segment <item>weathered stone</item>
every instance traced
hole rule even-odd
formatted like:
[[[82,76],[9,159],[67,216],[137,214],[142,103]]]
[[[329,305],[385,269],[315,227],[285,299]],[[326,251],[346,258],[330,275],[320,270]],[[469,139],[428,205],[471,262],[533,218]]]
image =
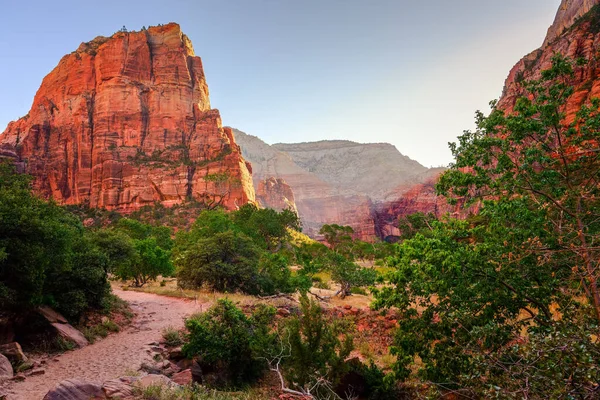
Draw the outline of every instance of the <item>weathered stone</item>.
[[[55,323],[68,324],[68,322],[66,318],[59,313],[49,307],[45,306],[41,306],[38,310],[40,314],[41,315],[50,323]]]
[[[44,78],[27,116],[10,123],[0,138],[0,148],[8,155],[16,154],[17,163],[25,159],[27,172],[34,176],[34,189],[39,194],[63,204],[87,203],[91,206],[128,212],[159,202],[167,206],[181,203],[191,198],[215,204],[219,203],[231,210],[255,199],[249,168],[233,138],[231,129],[223,128],[218,110],[211,109],[202,62],[195,54],[191,43],[177,24],[171,23],[137,32],[117,33],[110,37],[100,37],[80,45],[78,49],[62,58],[57,67]]]
[[[545,47],[549,45],[567,29],[579,18],[588,12],[595,5],[600,4],[600,0],[562,0],[553,24],[548,30],[546,38],[542,47]]]
[[[192,373],[190,369],[185,370],[175,374],[171,379],[172,379],[172,381],[180,385],[188,385],[192,383]]]
[[[102,386],[102,389],[107,398],[112,399],[124,399],[133,398],[135,392],[133,387],[133,383],[140,379],[137,377],[121,377],[119,378],[106,381]]]
[[[169,356],[168,354],[169,359],[176,361],[178,361],[184,358],[184,355],[181,347],[177,347],[169,350]]]
[[[293,192],[290,186],[281,178],[270,177],[260,181],[256,190],[256,199],[260,206],[267,208],[271,208],[280,211],[287,209],[291,210],[298,214]]]
[[[58,334],[65,339],[70,341],[74,343],[79,347],[86,347],[89,343],[83,334],[72,326],[70,324],[52,323],[51,325],[55,328]]]
[[[429,169],[403,155],[392,145],[383,143],[363,144],[346,141],[325,141],[306,143],[269,145],[255,137],[234,129],[235,136],[242,149],[244,157],[252,163],[254,182],[259,203],[266,207],[281,209],[290,203],[292,195],[305,233],[312,238],[323,239],[318,230],[325,224],[349,225],[353,228],[355,238],[371,241],[377,237],[378,229],[374,212],[379,203],[396,200],[406,191],[415,185],[426,181],[439,171]]]
[[[94,400],[105,399],[107,398],[104,393],[100,384],[93,382],[84,381],[77,379],[68,379],[61,382],[53,389],[48,392],[42,400]]]
[[[9,360],[4,355],[0,354],[0,381],[4,379],[9,379],[13,377],[14,376],[14,372],[11,364]]]
[[[24,381],[26,380],[26,376],[22,373],[16,373],[12,379],[12,380],[18,382]]]
[[[45,374],[45,370],[41,368],[36,368],[38,369],[33,369],[28,372],[27,375],[28,376],[32,376],[43,375]]]
[[[4,345],[0,345],[0,353],[8,358],[11,362],[15,364],[19,364],[27,362],[27,358],[23,352],[21,346],[16,342],[12,342]]]
[[[139,369],[140,370],[150,374],[160,374],[162,369],[160,366],[144,362],[145,363],[142,363]]]

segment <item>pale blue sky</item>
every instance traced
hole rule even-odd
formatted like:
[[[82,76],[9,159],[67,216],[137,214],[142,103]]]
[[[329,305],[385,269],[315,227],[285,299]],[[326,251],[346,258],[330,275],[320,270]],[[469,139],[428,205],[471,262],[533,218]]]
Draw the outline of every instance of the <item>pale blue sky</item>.
[[[260,137],[268,143],[310,141],[326,139],[346,139],[362,142],[390,142],[405,154],[427,166],[446,165],[452,159],[446,143],[473,126],[474,110],[486,109],[489,101],[498,97],[510,68],[524,55],[540,46],[559,6],[560,0],[277,0],[169,0],[38,1],[1,0],[0,64],[0,132],[11,121],[27,113],[42,78],[55,67],[62,56],[98,35],[108,36],[124,25],[131,30],[160,23],[178,22],[192,41],[197,54],[203,58],[213,107],[220,109],[224,123]]]

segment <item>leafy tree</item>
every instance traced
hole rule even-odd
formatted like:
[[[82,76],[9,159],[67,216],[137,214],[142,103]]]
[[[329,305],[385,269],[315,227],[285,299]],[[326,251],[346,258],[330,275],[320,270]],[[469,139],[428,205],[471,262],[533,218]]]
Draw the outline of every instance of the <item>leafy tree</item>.
[[[399,220],[398,227],[401,233],[401,240],[409,239],[413,238],[419,232],[423,234],[428,230],[432,230],[432,222],[437,219],[433,213],[426,213],[419,212],[402,217]]]
[[[199,240],[186,250],[179,253],[179,257],[176,261],[178,282],[183,287],[197,288],[205,285],[214,290],[223,292],[227,291],[232,292],[239,290],[249,293],[254,293],[258,292],[257,283],[258,264],[260,259],[260,251],[250,238],[242,233],[233,231],[226,231]]]
[[[267,365],[262,355],[269,352],[275,341],[275,336],[272,332],[271,326],[276,312],[272,307],[260,306],[249,318],[229,300],[222,299],[206,313],[196,315],[186,321],[186,327],[189,332],[186,344],[181,348],[188,358],[195,358],[199,360],[201,368],[205,371],[216,370],[220,378],[212,382],[216,386],[239,386],[253,382],[260,377],[266,369]]]
[[[170,258],[170,252],[160,247],[155,237],[151,237],[140,240],[134,239],[133,244],[135,252],[134,256],[129,263],[122,263],[116,271],[116,275],[122,279],[133,279],[135,287],[140,287],[151,280],[155,280],[159,276],[171,276],[174,272],[174,268]]]
[[[88,233],[88,237],[92,245],[106,257],[105,274],[114,273],[118,270],[122,270],[127,268],[136,255],[136,250],[133,241],[128,235],[121,231],[113,229],[99,229],[99,230]]]
[[[339,379],[348,369],[344,362],[353,349],[353,338],[348,333],[348,329],[339,321],[329,321],[324,317],[321,307],[315,302],[303,295],[300,299],[301,305],[301,312],[300,316],[292,318],[283,325],[280,337],[284,345],[289,346],[289,356],[283,360],[283,375],[291,387],[302,392],[307,393],[331,395],[332,387],[337,384]],[[319,382],[324,380],[329,386],[319,387]]]
[[[389,275],[391,285],[381,288],[376,295],[377,306],[396,306],[405,318],[397,331],[392,352],[397,355],[396,376],[405,380],[415,371],[437,391],[464,389],[469,397],[532,398],[587,398],[594,396],[600,374],[595,361],[599,348],[593,337],[599,333],[594,291],[595,277],[588,267],[598,261],[596,250],[588,245],[597,241],[597,139],[600,123],[595,100],[579,112],[574,123],[566,123],[565,104],[572,91],[568,84],[573,71],[570,62],[557,55],[551,70],[542,72],[542,80],[526,84],[525,97],[518,101],[514,113],[508,115],[495,108],[488,118],[478,113],[478,130],[461,135],[458,145],[451,145],[457,162],[440,180],[438,190],[454,199],[464,197],[481,202],[480,214],[463,221],[451,220],[433,221],[399,245],[392,260],[395,270]],[[563,346],[579,342],[578,349],[567,349]]]
[[[339,295],[342,299],[351,294],[351,289],[354,287],[360,287],[372,285],[374,284],[377,277],[377,272],[372,269],[362,267],[338,253],[331,252],[325,257],[324,268],[330,271],[332,280],[340,285]]]
[[[323,225],[318,233],[323,235],[327,243],[333,251],[343,253],[347,256],[351,254],[351,249],[353,241],[353,237],[354,231],[352,227],[348,226],[342,226],[335,224]]]
[[[172,230],[165,226],[154,226],[135,220],[127,218],[121,218],[117,224],[116,229],[127,234],[131,238],[137,240],[143,240],[151,237],[155,239],[158,246],[165,250],[169,250],[173,247]]]
[[[524,96],[518,100],[513,113],[509,114],[495,107],[489,116],[477,115],[478,131],[465,133],[451,148],[456,159],[455,166],[440,179],[439,190],[450,196],[464,196],[475,199],[524,197],[530,201],[532,206],[546,211],[545,228],[552,232],[553,245],[539,241],[532,242],[529,249],[540,257],[540,264],[551,262],[573,271],[572,279],[582,287],[594,308],[596,317],[600,323],[600,289],[597,284],[600,273],[600,250],[593,244],[599,240],[600,222],[600,159],[598,149],[600,134],[600,100],[596,99],[585,105],[573,116],[566,116],[567,101],[575,90],[571,84],[575,77],[572,62],[558,54],[553,59],[552,69],[543,71],[540,80],[526,83]]]
[[[53,203],[35,197],[31,192],[29,176],[16,173],[13,165],[6,162],[0,162],[0,310],[12,312],[25,312],[43,304],[50,305],[70,318],[75,318],[88,309],[94,307],[101,307],[104,299],[110,291],[105,272],[108,260],[101,254],[84,234],[84,228],[78,219]]]
[[[240,229],[247,235],[253,238],[259,244],[263,247],[272,251],[276,251],[280,250],[281,246],[289,237],[289,233],[288,229],[300,230],[300,225],[298,217],[295,213],[289,210],[284,210],[280,212],[268,208],[264,209],[260,209],[252,204],[246,204],[232,214],[232,219],[236,225]]]

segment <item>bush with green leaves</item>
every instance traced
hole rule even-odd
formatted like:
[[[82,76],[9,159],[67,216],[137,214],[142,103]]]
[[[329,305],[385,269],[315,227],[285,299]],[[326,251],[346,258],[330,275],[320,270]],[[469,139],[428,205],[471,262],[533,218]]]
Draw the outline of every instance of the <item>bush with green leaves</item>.
[[[574,76],[573,64],[556,54],[551,69],[543,72],[539,81],[523,83],[524,96],[516,102],[514,112],[509,114],[495,107],[488,118],[479,113],[476,132],[465,132],[452,147],[457,163],[441,177],[437,189],[452,202],[473,200],[479,203],[479,215],[462,220],[427,221],[428,226],[397,246],[389,281],[376,295],[378,306],[396,307],[404,317],[396,333],[392,352],[398,357],[394,368],[397,377],[402,380],[418,377],[438,394],[451,390],[473,398],[593,398],[598,396],[600,373],[598,366],[600,322],[599,268],[600,250],[592,244],[600,241],[600,188],[596,181],[600,168],[597,146],[600,129],[600,100],[593,100],[578,112],[574,121],[565,119],[565,106],[574,89],[569,85]]]
[[[32,194],[29,176],[16,173],[13,165],[7,162],[0,162],[0,310],[20,313],[44,304],[53,307],[71,319],[76,319],[89,308],[101,308],[105,297],[111,292],[106,278],[107,258],[96,247],[85,234],[85,229],[77,218],[52,202],[45,201]]]
[[[204,286],[216,291],[225,292],[242,291],[248,293],[258,293],[257,283],[258,265],[260,258],[260,250],[251,239],[242,233],[231,231],[226,231],[212,236],[200,239],[183,253],[176,261],[178,267],[177,272],[178,284],[185,288],[198,288]]]
[[[186,322],[186,327],[188,331],[187,342],[181,349],[187,357],[197,359],[203,371],[216,371],[217,379],[212,382],[215,386],[224,387],[232,386],[237,387],[254,382],[263,375],[267,367],[265,360],[262,356],[274,342],[275,336],[272,332],[272,325],[275,314],[275,308],[260,305],[251,316],[247,316],[229,300],[221,299],[209,310],[205,313],[191,317]]]
[[[331,395],[333,388],[338,384],[341,377],[349,370],[345,362],[353,349],[353,338],[348,332],[348,326],[341,320],[329,320],[324,317],[322,309],[319,304],[304,295],[300,299],[301,308],[300,315],[288,319],[281,327],[279,337],[280,346],[284,347],[289,346],[289,352],[282,362],[283,375],[290,388],[304,392],[311,392],[318,395]],[[319,381],[327,382],[327,384],[319,387]],[[309,389],[317,387],[316,391]]]
[[[297,225],[297,216],[268,209],[259,209],[252,205],[246,205],[229,214],[220,209],[203,211],[198,217],[190,230],[178,233],[173,251],[179,285],[186,288],[197,288],[204,287],[223,292],[232,292],[239,291],[251,294],[263,294],[268,295],[294,292],[299,287],[306,287],[306,279],[293,277],[289,267],[290,261],[283,251],[275,252],[270,251],[279,249],[289,236],[289,228]]]

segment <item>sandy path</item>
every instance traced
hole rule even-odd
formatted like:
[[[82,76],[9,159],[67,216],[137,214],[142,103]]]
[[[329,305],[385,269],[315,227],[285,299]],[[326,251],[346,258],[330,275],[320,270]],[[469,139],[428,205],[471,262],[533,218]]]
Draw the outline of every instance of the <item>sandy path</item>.
[[[48,362],[45,368],[45,375],[31,376],[22,382],[14,383],[9,390],[9,400],[40,400],[52,388],[59,382],[68,378],[79,378],[99,382],[125,375],[126,371],[137,370],[142,362],[151,359],[148,353],[149,343],[160,340],[162,330],[167,326],[179,327],[183,326],[184,317],[199,311],[206,310],[206,305],[197,304],[193,301],[166,297],[151,294],[129,291],[124,291],[113,288],[114,294],[129,302],[136,315],[132,325],[121,332],[108,337],[82,349],[65,353]]]

